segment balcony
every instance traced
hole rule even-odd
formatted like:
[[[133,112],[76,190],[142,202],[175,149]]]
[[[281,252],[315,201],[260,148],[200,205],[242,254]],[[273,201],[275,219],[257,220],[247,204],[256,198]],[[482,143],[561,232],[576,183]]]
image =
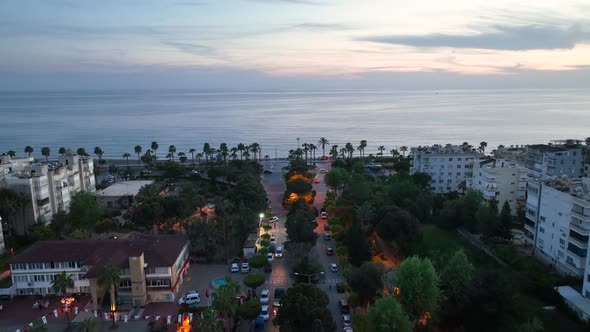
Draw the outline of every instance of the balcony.
[[[524,228],[530,232],[533,233],[530,235],[534,234],[535,232],[534,224],[533,222],[533,226],[532,226],[527,223],[525,223]]]
[[[585,235],[590,235],[590,230],[582,227],[583,226],[589,226],[586,224],[581,224],[577,223],[572,220],[572,221],[570,224],[570,228],[580,234]]]
[[[586,222],[590,223],[590,216],[587,216],[573,210],[571,212],[572,216],[582,221],[582,222]]]
[[[569,242],[579,248],[583,249],[587,249],[588,247],[588,243],[586,242],[584,242],[574,237],[570,236],[568,240]],[[582,256],[585,257],[586,255]],[[582,257],[581,255],[580,257]]]

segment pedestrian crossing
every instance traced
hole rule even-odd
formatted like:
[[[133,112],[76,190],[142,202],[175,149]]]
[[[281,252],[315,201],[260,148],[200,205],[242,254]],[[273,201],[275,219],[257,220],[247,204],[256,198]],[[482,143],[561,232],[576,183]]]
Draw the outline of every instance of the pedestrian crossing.
[[[265,281],[265,284],[270,285],[285,285],[283,286],[289,285],[292,283],[289,279],[285,278],[270,278]],[[331,278],[327,279],[325,278],[320,279],[318,283],[319,284],[331,285],[329,284],[335,285],[338,283],[343,282],[343,279],[337,278]]]

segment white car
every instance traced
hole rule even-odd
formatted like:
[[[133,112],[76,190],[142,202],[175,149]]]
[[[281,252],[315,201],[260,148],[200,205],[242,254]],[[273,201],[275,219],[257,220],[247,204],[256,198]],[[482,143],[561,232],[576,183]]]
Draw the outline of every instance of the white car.
[[[249,263],[245,262],[247,263],[242,263],[241,268],[241,272],[244,273],[248,273],[250,270]]]
[[[275,256],[277,258],[281,258],[283,254],[283,248],[282,246],[278,246],[276,249]]]
[[[268,263],[272,263],[273,261],[274,256],[273,253],[267,253],[267,259]]]
[[[353,332],[353,331],[352,327],[344,327],[343,330],[343,332]]]
[[[270,244],[272,245],[276,245],[276,238],[273,236],[271,236],[270,239]]]
[[[266,322],[269,318],[269,316],[268,305],[262,305],[261,310],[261,315],[264,319]]]
[[[280,219],[279,218],[275,216],[270,218],[267,220],[270,222],[276,222]]]
[[[350,316],[348,315],[344,315],[342,316],[343,322],[344,327],[351,327],[352,324],[351,323]]]
[[[336,263],[331,263],[330,266],[330,270],[333,272],[338,272],[338,267]]]
[[[261,292],[260,299],[259,297],[260,304],[265,305],[267,305],[269,301],[269,293],[270,293],[268,289],[263,289]]]
[[[321,170],[320,168],[320,173],[327,173],[327,170],[322,168]]]
[[[321,212],[321,218],[323,219],[327,219],[327,215],[328,216],[326,212]]]
[[[199,294],[197,291],[193,290],[186,293],[186,294],[181,297],[178,303],[182,305],[183,304],[191,305],[200,303],[200,299]]]
[[[231,266],[231,273],[238,272],[239,272],[239,268],[238,263],[232,263]]]

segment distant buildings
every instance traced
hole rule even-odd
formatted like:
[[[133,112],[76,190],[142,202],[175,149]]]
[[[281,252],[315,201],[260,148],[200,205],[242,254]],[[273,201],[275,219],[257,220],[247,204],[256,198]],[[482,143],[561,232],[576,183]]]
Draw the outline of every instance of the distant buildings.
[[[514,216],[520,207],[524,207],[527,178],[527,169],[513,161],[502,159],[489,158],[487,159],[473,162],[472,176],[467,182],[469,187],[480,191],[487,201],[495,199],[498,203],[500,209],[506,200],[510,205],[512,213]]]
[[[182,235],[161,235],[157,236],[137,235],[127,239],[88,240],[44,241],[36,242],[29,248],[9,261],[13,283],[18,295],[41,295],[52,294],[51,283],[56,275],[64,271],[74,279],[74,287],[67,291],[73,294],[79,293],[90,294],[95,310],[104,300],[109,298],[108,290],[99,286],[97,280],[106,266],[113,265],[121,269],[121,281],[117,289],[117,298],[119,303],[142,307],[151,302],[171,302],[183,282],[185,273],[189,265],[188,240]]]
[[[96,192],[97,203],[106,208],[125,209],[131,206],[137,194],[142,187],[152,184],[155,181],[149,180],[135,180],[131,181],[122,181],[115,183],[104,189]]]
[[[525,165],[528,169],[531,176],[540,179],[547,179],[553,177],[557,177],[565,175],[572,178],[577,178],[583,176],[583,163],[582,146],[576,144],[568,145],[556,145],[539,144],[527,146],[527,157]]]
[[[0,187],[12,189],[19,193],[24,194],[30,203],[24,208],[22,212],[15,215],[16,220],[12,220],[9,226],[18,234],[25,234],[31,226],[38,222],[47,223],[51,221],[54,214],[61,210],[68,212],[71,198],[75,194],[82,191],[95,192],[95,181],[93,165],[93,158],[75,155],[61,155],[56,163],[35,163],[32,158],[12,158],[4,154],[0,158]]]
[[[442,194],[454,191],[461,191],[460,185],[466,185],[466,180],[472,176],[472,169],[473,163],[483,157],[483,154],[474,151],[470,149],[466,149],[462,146],[458,146],[448,145],[444,146],[438,145],[434,145],[430,147],[420,147],[411,149],[411,163],[410,174],[421,172],[431,175],[431,189],[433,193]]]

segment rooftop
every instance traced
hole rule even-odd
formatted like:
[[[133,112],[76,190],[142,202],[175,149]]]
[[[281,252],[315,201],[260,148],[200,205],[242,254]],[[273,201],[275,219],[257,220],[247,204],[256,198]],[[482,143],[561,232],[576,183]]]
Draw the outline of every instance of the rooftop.
[[[535,145],[529,145],[528,148],[533,150],[537,150],[541,152],[555,152],[568,151],[567,148],[561,146],[542,144],[537,144]]]
[[[155,181],[151,180],[133,180],[131,181],[122,181],[115,183],[108,187],[102,190],[96,192],[96,196],[99,197],[103,196],[108,197],[119,197],[129,195],[136,195],[142,187],[152,184]]]
[[[570,286],[563,286],[559,287],[556,287],[556,289],[561,296],[568,302],[574,305],[578,309],[584,312],[586,316],[590,316],[590,299],[584,297],[578,292]]]
[[[545,182],[546,185],[560,191],[568,193],[571,195],[580,199],[590,201],[590,178],[577,178],[573,179],[566,176],[563,176],[558,178],[550,180]]]
[[[412,152],[417,152],[425,154],[458,154],[465,155],[463,154],[476,155],[484,155],[473,149],[466,149],[465,147],[458,145],[452,145],[448,144],[444,146],[437,144],[436,145],[423,147],[421,146],[411,149]]]
[[[59,262],[76,261],[91,266],[86,275],[87,278],[97,276],[106,265],[114,265],[123,268],[128,267],[128,258],[144,254],[145,262],[154,267],[168,267],[173,265],[188,240],[183,235],[146,235],[138,234],[127,239],[89,240],[62,240],[38,241],[25,251],[9,260],[10,264],[20,263]]]

